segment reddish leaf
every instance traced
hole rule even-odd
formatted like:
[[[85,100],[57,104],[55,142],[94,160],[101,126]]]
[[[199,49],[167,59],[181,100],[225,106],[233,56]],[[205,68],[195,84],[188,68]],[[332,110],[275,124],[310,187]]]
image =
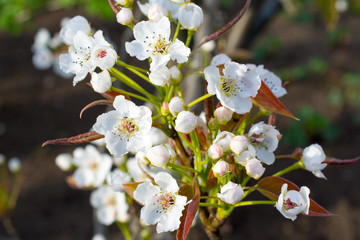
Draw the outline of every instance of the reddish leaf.
[[[92,102],[87,105],[81,110],[80,114],[80,118],[82,118],[82,115],[84,111],[91,107],[98,105],[108,105],[112,106],[113,105],[113,101],[109,100],[99,100]]]
[[[85,143],[105,137],[102,135],[94,131],[90,131],[90,132],[85,133],[75,136],[67,138],[63,138],[59,139],[49,140],[43,143],[42,146],[43,147],[49,144],[68,145],[73,145]]]
[[[133,195],[134,192],[137,188],[139,184],[144,183],[142,182],[131,182],[133,183],[129,183],[123,184],[125,190],[128,195],[137,202],[141,205],[144,205],[142,204],[135,199]]]
[[[343,160],[329,157],[327,157],[324,162],[330,165],[347,165],[355,163],[359,161],[360,161],[360,157],[359,157],[352,159],[347,159]]]
[[[191,199],[191,202],[185,206],[182,217],[180,219],[181,223],[179,228],[177,232],[177,240],[185,240],[189,232],[192,223],[197,211],[200,200],[200,192],[197,183],[195,183],[194,186],[187,185],[183,185],[180,189],[179,191],[179,195],[183,195],[187,197],[188,200]]]
[[[294,116],[280,101],[272,92],[262,80],[262,83],[257,95],[254,99],[253,97],[253,103],[258,106],[268,110],[272,112],[284,115],[292,118],[296,120],[300,120]]]
[[[288,183],[288,192],[289,190],[293,190],[300,191],[299,187],[290,181],[282,178],[280,177],[275,177],[269,176],[271,177],[266,177],[262,179],[258,182],[258,186],[257,190],[262,194],[270,199],[274,201],[277,201],[279,196],[281,192],[281,188],[284,183]],[[313,200],[310,197],[310,203],[309,216],[332,216],[333,214],[329,212],[318,204]]]
[[[201,150],[206,151],[208,149],[209,145],[208,143],[206,134],[198,127],[196,127],[195,130],[196,133],[199,141],[200,147]]]

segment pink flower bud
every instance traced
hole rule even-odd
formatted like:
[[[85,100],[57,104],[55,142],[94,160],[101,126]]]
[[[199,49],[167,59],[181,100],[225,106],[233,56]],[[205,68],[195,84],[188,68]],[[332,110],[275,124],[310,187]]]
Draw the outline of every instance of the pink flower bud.
[[[229,181],[227,184],[222,187],[221,188],[220,193],[217,193],[217,197],[226,203],[231,204],[237,203],[238,202],[243,198],[244,194],[244,192],[241,186],[241,185]]]
[[[169,105],[169,109],[171,113],[173,116],[177,116],[179,112],[184,111],[184,104],[181,99],[182,98],[175,96],[177,97],[173,97],[170,101]]]
[[[163,145],[157,145],[147,150],[145,154],[146,157],[150,162],[153,166],[158,167],[163,167],[167,164],[170,159],[171,156],[169,151],[167,147]]]
[[[192,113],[188,111],[181,111],[178,115],[176,120],[175,121],[175,130],[180,132],[183,133],[189,133],[195,129],[197,122],[197,117]]]
[[[265,169],[262,165],[260,161],[255,158],[253,158],[246,162],[245,168],[247,173],[251,178],[258,179],[262,176],[265,171]]]
[[[222,107],[217,108],[214,113],[216,119],[219,124],[224,125],[232,119],[233,111],[225,107],[221,106]]]
[[[221,177],[225,175],[229,170],[229,164],[225,161],[221,160],[219,161],[214,165],[212,169],[215,176],[217,177]]]
[[[220,158],[221,157],[223,153],[223,149],[222,149],[221,145],[220,145],[216,143],[212,144],[208,149],[208,155],[211,159],[215,160]]]
[[[151,5],[148,11],[147,15],[150,21],[158,22],[163,16],[166,16],[166,14],[162,6],[158,3],[155,3]]]
[[[242,135],[238,135],[233,138],[232,139],[230,143],[230,148],[235,154],[239,155],[243,152],[244,152],[248,145],[248,141],[246,137]]]
[[[132,11],[128,8],[123,7],[117,14],[116,16],[118,23],[122,24],[123,25],[128,25],[132,24],[133,19],[133,15]]]

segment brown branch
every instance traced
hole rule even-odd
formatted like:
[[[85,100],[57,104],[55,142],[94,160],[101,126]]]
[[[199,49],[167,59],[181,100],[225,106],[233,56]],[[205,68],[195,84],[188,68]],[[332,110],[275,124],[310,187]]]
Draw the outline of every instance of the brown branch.
[[[108,0],[110,6],[115,13],[116,14],[120,12],[120,11],[119,7],[115,4],[113,0]]]

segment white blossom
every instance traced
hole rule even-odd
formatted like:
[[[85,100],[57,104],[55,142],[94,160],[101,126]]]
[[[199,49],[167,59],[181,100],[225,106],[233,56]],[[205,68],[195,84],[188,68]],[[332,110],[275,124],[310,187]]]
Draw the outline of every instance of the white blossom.
[[[175,130],[182,133],[189,133],[194,130],[197,124],[197,117],[192,113],[188,111],[181,111],[177,116],[176,120],[175,121]]]
[[[121,9],[116,15],[117,22],[123,25],[127,25],[132,24],[133,18],[133,14],[130,8],[122,7]]]
[[[281,189],[281,193],[278,198],[276,205],[277,210],[286,218],[288,218],[294,221],[297,217],[298,214],[302,212],[303,213],[307,215],[309,213],[310,203],[310,197],[309,199],[310,189],[305,186],[301,187],[299,191],[292,190],[288,191],[287,189],[288,185],[284,182]]]
[[[56,164],[61,170],[66,171],[70,170],[72,168],[73,164],[73,158],[71,154],[67,153],[62,153],[56,156],[55,161]]]
[[[231,120],[234,112],[226,107],[221,106],[215,109],[214,115],[216,120],[220,125],[224,125]]]
[[[113,105],[115,110],[103,114],[98,117],[93,128],[98,133],[105,135],[105,140],[106,146],[110,153],[117,157],[119,157],[131,151],[137,152],[138,151],[144,151],[152,145],[151,138],[149,134],[152,124],[151,111],[148,107],[144,106],[137,107],[133,102],[125,99],[121,94],[115,98]]]
[[[231,140],[230,144],[230,148],[235,154],[239,155],[243,152],[245,151],[248,146],[248,142],[247,138],[243,135],[238,135],[234,137]]]
[[[21,169],[22,165],[20,159],[17,157],[13,157],[9,159],[7,165],[8,163],[8,168],[10,171],[10,172],[14,173],[18,173]]]
[[[301,160],[304,165],[305,169],[312,172],[317,177],[326,179],[325,175],[321,172],[327,165],[328,164],[324,163],[326,156],[321,146],[317,144],[312,144],[304,149],[303,152]]]
[[[158,22],[148,21],[143,21],[135,25],[133,32],[135,39],[131,42],[126,42],[125,47],[127,52],[132,56],[136,56],[139,60],[143,60],[151,58],[150,71],[156,71],[162,68],[168,63],[170,59],[175,60],[179,63],[183,63],[187,61],[190,54],[190,49],[184,45],[184,43],[177,39],[174,41],[170,41],[170,20],[166,17],[162,17]]]
[[[244,194],[244,192],[241,186],[242,185],[237,184],[233,182],[230,181],[225,184],[225,185],[221,187],[220,192],[221,193],[217,193],[217,197],[226,203],[230,204],[234,204],[238,202],[243,198]]]
[[[150,162],[153,166],[158,167],[164,167],[169,161],[173,159],[176,155],[174,151],[169,144],[161,144],[163,145],[159,145],[152,147],[145,152],[145,156]]]
[[[169,103],[169,110],[172,115],[176,117],[178,114],[179,113],[185,110],[185,106],[183,102],[180,97],[176,96],[172,98]]]
[[[165,14],[165,16],[169,16],[173,19],[177,19],[178,11],[180,5],[173,2],[174,1],[166,0],[149,0],[148,2],[143,4],[139,1],[137,1],[139,7],[141,11],[145,16],[149,16],[149,9],[155,4],[159,4],[162,8]]]
[[[162,17],[166,16],[166,13],[162,6],[158,3],[155,3],[151,5],[147,12],[148,19],[152,21],[158,22]]]
[[[234,134],[230,132],[226,131],[223,131],[219,133],[218,134],[214,140],[213,143],[217,143],[218,144],[222,147],[224,153],[230,151],[230,143],[232,139],[234,136]]]
[[[155,85],[159,86],[163,86],[167,84],[169,82],[170,78],[170,70],[165,66],[164,66],[159,69],[155,71],[153,71],[149,74],[149,78],[150,82],[154,84]]]
[[[92,206],[96,209],[96,215],[99,222],[105,225],[109,225],[117,221],[125,222],[128,221],[129,217],[128,211],[129,207],[126,201],[125,194],[122,192],[115,192],[108,186],[103,185],[91,193],[90,198],[90,202]]]
[[[180,225],[180,217],[182,216],[182,212],[187,202],[187,197],[177,194],[179,187],[174,178],[169,174],[164,172],[160,172],[155,175],[154,180],[157,185],[153,185],[150,181],[140,184],[134,192],[134,198],[139,202],[144,205],[141,210],[140,219],[147,225],[157,224],[156,231],[158,233],[177,230]]]
[[[131,182],[131,178],[129,174],[119,169],[115,169],[109,174],[107,180],[108,184],[109,184],[114,192],[123,191],[124,191],[124,186],[122,185]]]
[[[249,112],[252,106],[252,102],[251,97],[255,97],[261,85],[261,81],[259,76],[256,72],[252,71],[247,71],[246,65],[230,61],[225,63],[224,67],[221,74],[218,67],[211,65],[205,68],[204,71],[205,78],[208,83],[207,89],[208,93],[214,95],[218,98],[222,105],[239,114],[243,114]]]
[[[265,172],[265,168],[264,168],[259,160],[255,158],[249,159],[246,163],[245,167],[247,174],[248,175],[253,178],[255,179],[259,179],[263,174]]]
[[[103,71],[99,73],[93,72],[91,74],[91,80],[90,82],[95,92],[101,93],[105,93],[106,92],[111,88],[112,84],[111,77],[108,71],[106,70]]]
[[[90,24],[88,22],[84,17],[80,16],[76,16],[71,19],[67,21],[60,31],[60,37],[63,42],[68,45],[73,45],[74,43],[74,37],[78,32],[82,32],[87,35],[91,32]]]
[[[211,159],[215,160],[220,158],[221,157],[223,153],[223,149],[220,144],[214,143],[208,148],[208,155]]]
[[[212,169],[215,176],[217,177],[221,177],[225,175],[229,170],[229,164],[225,161],[221,160],[219,161],[214,165]]]
[[[203,21],[203,12],[201,8],[197,5],[194,3],[188,2],[190,3],[185,3],[180,6],[178,13],[178,20],[182,26],[186,29],[191,30],[195,30],[200,27]]]

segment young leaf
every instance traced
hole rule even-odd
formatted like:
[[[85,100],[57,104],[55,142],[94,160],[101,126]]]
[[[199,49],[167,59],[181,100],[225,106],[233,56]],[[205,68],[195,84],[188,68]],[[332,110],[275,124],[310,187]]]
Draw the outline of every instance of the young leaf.
[[[179,228],[177,232],[177,240],[185,240],[189,232],[192,222],[193,221],[197,211],[200,200],[200,193],[198,185],[195,183],[193,186],[187,185],[180,186],[179,195],[185,195],[189,201],[191,198],[191,202],[185,206],[182,217],[180,219],[181,223]]]
[[[268,110],[272,112],[284,115],[292,118],[296,120],[300,120],[294,116],[280,101],[272,92],[262,80],[262,83],[257,95],[255,98],[252,98],[254,104],[258,106]]]
[[[80,120],[82,117],[82,115],[84,111],[91,107],[98,105],[108,105],[112,106],[113,105],[113,101],[109,100],[99,100],[92,102],[87,105],[81,110],[80,115]]]
[[[129,183],[123,184],[125,190],[128,195],[137,202],[141,205],[143,205],[135,199],[133,195],[134,192],[137,188],[139,184],[144,183],[142,182],[131,182],[133,183]]]
[[[102,135],[94,131],[90,131],[90,132],[85,133],[75,136],[67,138],[63,138],[59,139],[49,140],[43,143],[42,146],[43,147],[49,144],[66,145],[73,145],[85,143],[105,137]]]
[[[281,192],[281,188],[284,183],[288,183],[288,191],[293,190],[299,191],[300,189],[298,186],[290,181],[280,177],[275,177],[269,176],[271,177],[266,177],[262,179],[258,182],[257,189],[260,193],[272,200],[277,201],[279,196]],[[310,199],[310,203],[309,216],[332,216],[333,214],[328,211],[315,202],[314,200]]]

